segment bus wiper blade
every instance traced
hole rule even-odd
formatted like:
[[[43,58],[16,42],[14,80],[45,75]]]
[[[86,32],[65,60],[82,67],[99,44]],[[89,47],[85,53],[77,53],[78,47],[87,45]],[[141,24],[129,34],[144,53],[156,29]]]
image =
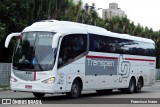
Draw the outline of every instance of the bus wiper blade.
[[[35,57],[36,61],[41,71],[43,71],[43,69],[39,62],[38,61],[36,57],[35,55]]]

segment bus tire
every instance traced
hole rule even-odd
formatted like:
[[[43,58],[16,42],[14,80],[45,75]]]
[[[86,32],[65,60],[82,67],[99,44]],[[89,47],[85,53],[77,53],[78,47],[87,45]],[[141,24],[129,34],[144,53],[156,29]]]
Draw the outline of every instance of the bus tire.
[[[136,84],[134,78],[131,78],[129,83],[129,87],[127,89],[127,93],[130,94],[134,93],[135,92]]]
[[[135,92],[138,93],[140,93],[143,86],[143,80],[140,78],[139,77],[137,84],[136,89],[135,87]]]
[[[43,98],[45,94],[43,93],[34,93],[32,94],[36,97],[34,98]]]
[[[74,80],[74,81],[71,87],[71,91],[67,93],[66,93],[68,97],[75,99],[79,97],[81,93],[81,87],[79,86],[81,86],[79,81],[78,80]]]

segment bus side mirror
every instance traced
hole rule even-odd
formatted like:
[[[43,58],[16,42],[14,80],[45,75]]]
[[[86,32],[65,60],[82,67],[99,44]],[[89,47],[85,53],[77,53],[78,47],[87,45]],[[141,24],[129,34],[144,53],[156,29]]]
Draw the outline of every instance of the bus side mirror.
[[[18,36],[22,33],[12,33],[8,35],[5,41],[5,47],[8,48],[8,46],[12,37],[17,36]]]

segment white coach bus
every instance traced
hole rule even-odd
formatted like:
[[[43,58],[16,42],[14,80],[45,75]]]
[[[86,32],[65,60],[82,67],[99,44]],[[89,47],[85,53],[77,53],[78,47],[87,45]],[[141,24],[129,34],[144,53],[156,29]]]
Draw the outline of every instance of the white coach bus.
[[[99,27],[88,25],[71,22],[64,21],[48,20],[37,22],[25,28],[22,32],[18,33],[13,33],[9,35],[6,39],[5,46],[7,48],[12,37],[14,36],[18,36],[17,44],[14,50],[10,81],[11,89],[15,91],[27,92],[31,92],[36,97],[42,97],[46,94],[65,93],[72,98],[78,98],[82,91],[95,90],[99,93],[111,92],[114,89],[118,89],[125,92],[132,93],[137,92],[141,92],[141,88],[144,86],[149,86],[155,83],[155,68],[156,64],[155,49],[155,44],[152,40],[144,38],[131,36],[126,34],[119,34],[111,32]]]

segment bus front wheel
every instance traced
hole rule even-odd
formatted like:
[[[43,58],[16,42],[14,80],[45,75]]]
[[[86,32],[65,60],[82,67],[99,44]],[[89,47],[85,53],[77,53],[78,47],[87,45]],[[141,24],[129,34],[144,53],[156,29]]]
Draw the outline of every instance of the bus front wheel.
[[[37,98],[43,98],[45,94],[43,93],[33,93],[33,95]]]
[[[71,87],[71,91],[67,93],[66,93],[68,97],[73,98],[74,98],[74,99],[79,97],[81,93],[80,82],[78,80],[74,80],[74,81]]]

